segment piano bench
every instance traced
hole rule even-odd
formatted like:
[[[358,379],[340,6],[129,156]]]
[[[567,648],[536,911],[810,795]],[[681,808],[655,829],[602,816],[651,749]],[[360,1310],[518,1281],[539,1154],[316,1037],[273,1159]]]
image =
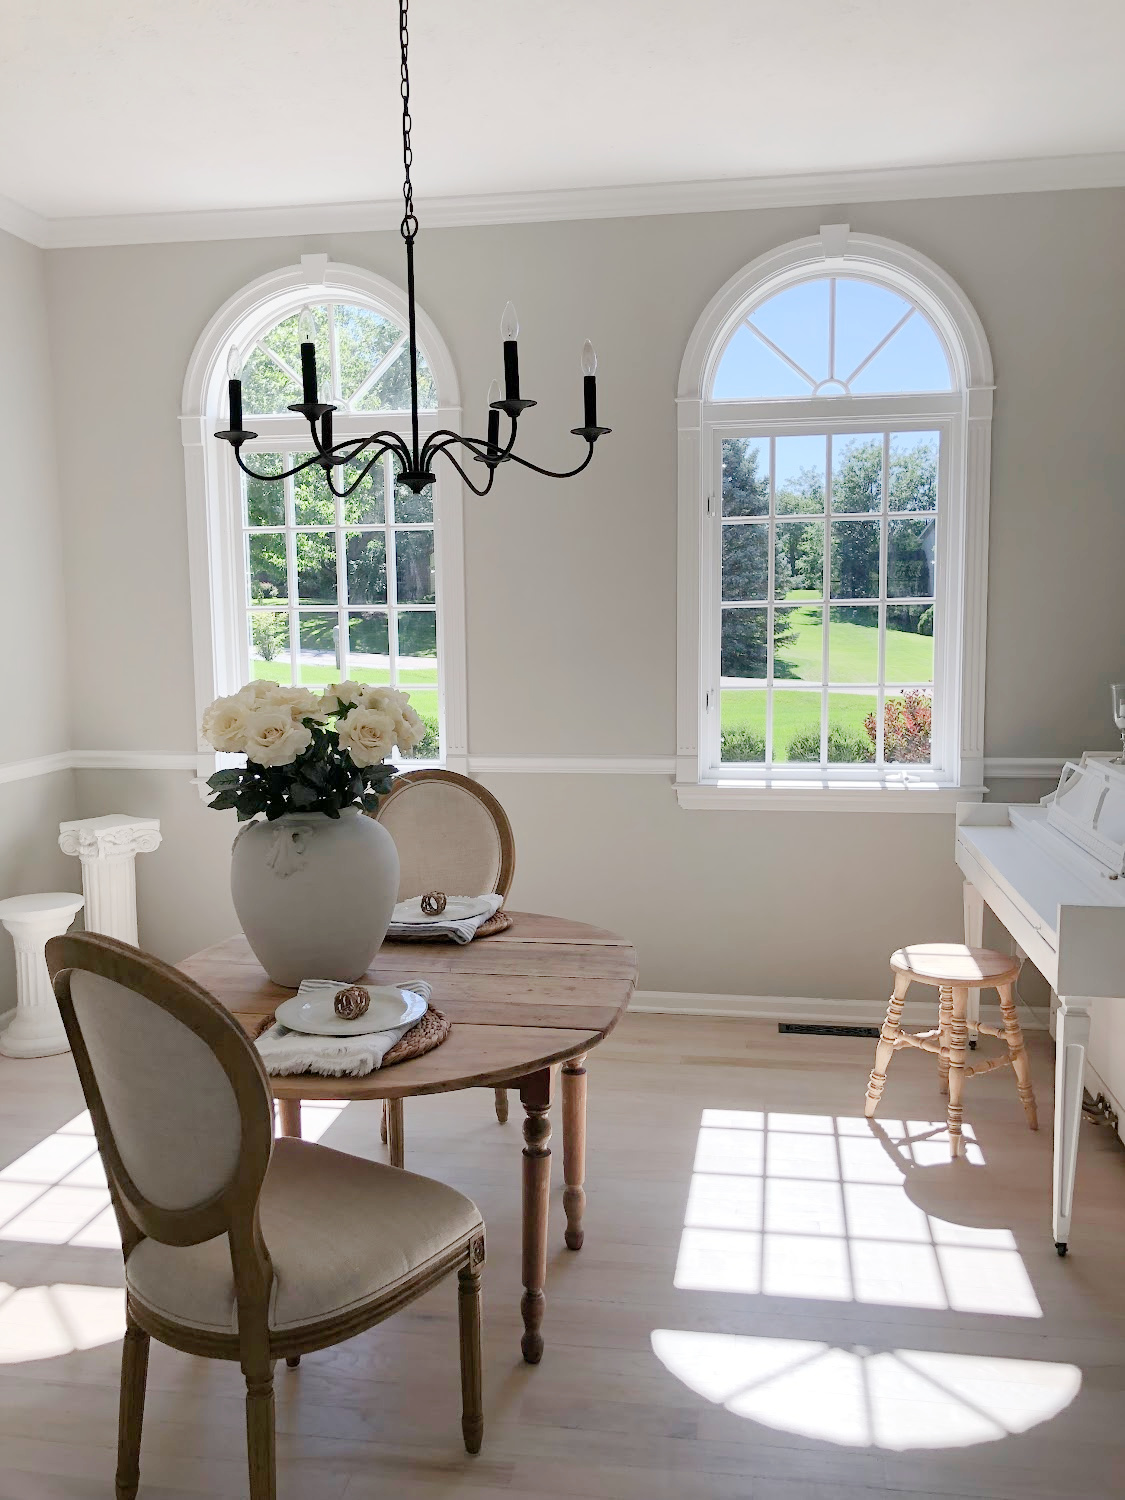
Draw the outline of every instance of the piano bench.
[[[896,951],[890,960],[895,982],[865,1097],[865,1116],[873,1117],[884,1089],[890,1057],[905,1046],[933,1053],[939,1058],[939,1086],[948,1096],[947,1116],[952,1158],[962,1152],[962,1096],[964,1079],[1011,1065],[1030,1129],[1038,1129],[1036,1105],[1030,1074],[1030,1065],[1016,1011],[1014,989],[1022,961],[1004,953],[949,943],[913,945]],[[973,1028],[977,1033],[1004,1041],[1007,1052],[973,1066],[965,1064],[970,1028],[967,1017],[969,993],[984,988],[997,990],[1004,1028],[978,1024]],[[902,1031],[902,1013],[907,991],[913,981],[937,988],[939,995],[939,1018],[936,1030],[915,1035]]]

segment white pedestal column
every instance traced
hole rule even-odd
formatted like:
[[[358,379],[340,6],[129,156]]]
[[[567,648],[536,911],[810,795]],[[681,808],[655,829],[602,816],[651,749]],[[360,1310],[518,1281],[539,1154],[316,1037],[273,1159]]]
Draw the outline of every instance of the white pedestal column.
[[[161,841],[159,820],[117,814],[60,823],[59,846],[65,854],[81,858],[86,930],[114,937],[134,945],[138,943],[135,872],[136,854],[155,851]]]
[[[0,902],[0,921],[12,937],[15,946],[17,985],[17,1006],[15,1016],[0,1034],[0,1054],[22,1058],[49,1056],[69,1050],[69,1045],[54,995],[44,955],[47,939],[66,932],[84,899],[72,893],[49,893],[13,897]]]

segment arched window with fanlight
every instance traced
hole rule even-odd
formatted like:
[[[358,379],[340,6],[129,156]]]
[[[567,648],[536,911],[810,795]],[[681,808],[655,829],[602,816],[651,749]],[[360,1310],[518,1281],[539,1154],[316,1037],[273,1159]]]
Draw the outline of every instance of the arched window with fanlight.
[[[764,258],[723,289],[695,330],[681,380],[681,676],[678,775],[680,784],[821,790],[973,788],[979,782],[983,699],[983,571],[972,558],[985,547],[991,374],[983,332],[962,293],[930,263],[901,247],[856,236],[841,226]]]
[[[261,278],[217,314],[194,354],[185,389],[184,437],[187,466],[198,699],[201,705],[257,676],[318,688],[340,678],[391,684],[406,690],[429,731],[411,758],[464,766],[464,667],[460,487],[456,474],[443,474],[419,496],[397,486],[394,456],[387,454],[350,496],[333,496],[316,465],[278,483],[240,474],[227,445],[214,439],[223,410],[225,376],[232,361],[242,373],[244,425],[257,435],[242,448],[248,466],[263,474],[279,473],[310,453],[307,422],[288,408],[301,399],[299,318],[312,315],[323,399],[334,404],[336,440],[368,435],[375,427],[410,434],[410,411],[405,299],[400,290],[365,271],[330,265],[324,257],[305,257],[301,266]],[[420,431],[457,424],[458,400],[452,362],[424,313],[419,320]]]

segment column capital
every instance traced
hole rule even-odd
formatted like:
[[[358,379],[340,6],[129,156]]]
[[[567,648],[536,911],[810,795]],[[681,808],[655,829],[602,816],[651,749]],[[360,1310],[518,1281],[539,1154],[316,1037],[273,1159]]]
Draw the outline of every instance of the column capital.
[[[128,856],[156,851],[161,842],[159,819],[114,814],[60,823],[59,846],[64,854],[80,857],[83,861]]]

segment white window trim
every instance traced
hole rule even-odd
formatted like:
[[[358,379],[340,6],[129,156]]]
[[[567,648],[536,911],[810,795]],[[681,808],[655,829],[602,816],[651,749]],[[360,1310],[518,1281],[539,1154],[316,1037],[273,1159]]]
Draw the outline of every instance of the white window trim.
[[[408,318],[406,293],[392,282],[362,268],[331,262],[323,254],[302,256],[300,263],[265,274],[234,295],[213,317],[194,348],[184,382],[181,423],[185,465],[189,566],[193,637],[196,726],[215,697],[237,690],[242,681],[243,591],[240,509],[230,492],[232,473],[226,446],[213,437],[224,411],[226,354],[233,342],[245,349],[254,329],[260,332],[307,300],[350,293],[383,309],[404,327]],[[455,470],[443,464],[435,485],[435,568],[437,575],[437,636],[440,663],[439,714],[444,766],[464,773],[468,770],[463,515],[463,485]],[[422,308],[417,309],[418,341],[434,379],[440,405],[420,415],[423,432],[438,426],[461,430],[459,386],[451,354]],[[215,770],[218,757],[197,734],[197,777],[204,778]],[[307,426],[295,418],[292,436],[307,436]]]
[[[678,625],[676,793],[681,807],[693,809],[738,809],[944,812],[982,797],[988,528],[993,380],[992,358],[981,322],[966,295],[949,276],[926,257],[892,240],[854,233],[842,224],[822,226],[820,233],[767,252],[734,276],[713,298],[696,325],[686,349],[678,386]],[[916,767],[877,776],[859,767],[810,776],[807,767],[772,771],[759,777],[726,776],[709,768],[706,737],[707,639],[715,606],[703,574],[707,527],[716,523],[707,512],[715,423],[763,421],[763,403],[705,402],[716,365],[750,298],[760,300],[811,274],[863,275],[904,296],[929,316],[949,354],[955,385],[953,396],[850,398],[849,415],[858,400],[870,405],[872,422],[913,420],[923,406],[929,416],[943,400],[949,404],[948,500],[942,542],[947,610],[942,688],[951,737],[940,777]],[[838,421],[843,408],[836,397],[770,403],[778,420]]]

